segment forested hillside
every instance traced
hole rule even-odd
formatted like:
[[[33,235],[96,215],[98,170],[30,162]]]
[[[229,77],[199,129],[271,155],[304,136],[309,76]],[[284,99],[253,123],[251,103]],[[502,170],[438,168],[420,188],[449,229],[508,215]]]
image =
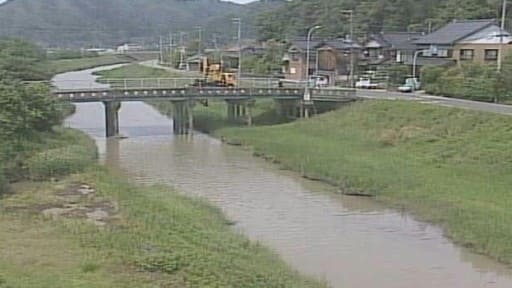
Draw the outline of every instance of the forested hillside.
[[[247,16],[249,11],[252,15],[283,0],[268,1],[268,3],[257,3],[249,5],[243,5],[217,0],[67,0],[11,0],[0,6],[0,36],[17,36],[35,41],[45,46],[96,46],[113,45],[128,41],[150,42],[155,43],[160,35],[168,36],[171,31],[176,32],[180,30],[194,32],[194,26],[202,26],[206,28],[205,36],[216,32],[225,32],[231,23],[231,17]],[[192,33],[189,37],[195,37]]]
[[[259,15],[257,23],[257,28],[261,39],[280,39],[306,34],[307,28],[317,24],[325,26],[319,33],[332,36],[343,36],[349,33],[349,16],[342,10],[354,10],[354,23],[357,36],[361,37],[367,33],[385,31],[428,31],[454,19],[499,18],[502,0],[292,0],[281,8]]]

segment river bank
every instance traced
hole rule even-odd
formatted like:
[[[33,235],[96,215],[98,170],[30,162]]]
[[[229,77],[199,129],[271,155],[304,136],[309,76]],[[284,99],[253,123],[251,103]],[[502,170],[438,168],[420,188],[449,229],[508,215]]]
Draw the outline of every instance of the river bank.
[[[119,175],[95,164],[97,153],[95,142],[84,133],[56,126],[50,135],[42,135],[40,148],[26,150],[31,153],[23,161],[20,181],[12,183],[8,193],[0,196],[0,287],[216,287],[327,287],[320,282],[300,275],[281,260],[277,255],[258,243],[252,243],[232,228],[233,223],[225,219],[221,211],[202,200],[185,196],[166,186],[139,187],[125,180],[126,176]],[[54,79],[55,83],[67,85],[68,77],[60,75]],[[96,77],[89,75],[93,82]]]
[[[233,229],[242,233],[251,240],[271,248],[294,269],[305,275],[325,280],[331,287],[385,287],[402,288],[414,286],[419,288],[442,287],[510,287],[512,282],[512,271],[487,257],[475,254],[454,244],[443,236],[440,228],[417,220],[401,210],[392,209],[370,198],[349,197],[335,193],[333,187],[306,180],[257,158],[246,150],[222,144],[219,140],[200,133],[184,137],[172,135],[172,119],[168,119],[144,103],[125,102],[120,111],[120,132],[128,138],[122,140],[114,139],[104,140],[104,111],[101,103],[78,104],[76,113],[66,121],[66,125],[84,131],[95,139],[99,150],[100,162],[113,171],[118,171],[140,185],[147,186],[164,184],[173,186],[183,195],[205,199],[220,209],[229,219]],[[64,85],[72,79],[91,84],[97,79],[91,74],[101,69],[65,74],[54,81]],[[219,115],[225,115],[221,104],[218,108]]]
[[[341,192],[351,194],[368,194],[399,209],[404,209],[428,221],[441,225],[449,236],[459,244],[507,263],[512,263],[512,244],[509,240],[512,236],[512,213],[509,208],[512,202],[508,189],[512,183],[509,176],[512,169],[509,144],[512,139],[510,128],[512,120],[506,116],[406,102],[367,101],[308,120],[273,127],[229,128],[213,131],[214,135],[251,148],[256,155],[272,159],[285,169],[293,170],[308,178],[324,181],[337,186]]]
[[[57,74],[73,71],[77,71],[82,70],[109,65],[122,64],[127,63],[135,61],[130,58],[123,55],[104,55],[102,56],[92,57],[88,57],[72,59],[51,60],[48,64],[48,68],[52,73]]]
[[[0,283],[10,287],[146,287],[325,287],[318,283],[300,276],[284,264],[278,257],[259,244],[254,244],[231,230],[231,224],[223,217],[221,212],[203,201],[181,196],[168,187],[136,187],[103,168],[91,165],[87,172],[63,178],[56,182],[28,182],[16,184],[12,194],[2,199],[0,213]]]

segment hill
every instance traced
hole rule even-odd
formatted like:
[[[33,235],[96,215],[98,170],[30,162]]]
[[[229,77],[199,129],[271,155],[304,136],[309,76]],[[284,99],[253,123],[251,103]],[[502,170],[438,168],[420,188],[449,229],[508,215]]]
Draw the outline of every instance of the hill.
[[[225,32],[227,25],[231,25],[230,18],[246,16],[248,11],[255,13],[262,7],[266,7],[282,1],[268,1],[247,5],[243,5],[217,0],[65,0],[10,0],[0,6],[0,36],[13,36],[25,38],[39,43],[45,46],[98,46],[113,45],[128,41],[136,41],[150,43],[157,43],[159,35],[168,35],[172,31],[193,31],[194,26],[208,27],[204,33]]]
[[[275,38],[282,39],[306,34],[307,28],[318,24],[324,26],[323,30],[317,33],[326,36],[344,36],[349,33],[349,18],[342,10],[353,10],[356,36],[363,37],[368,33],[384,31],[415,31],[428,32],[429,28],[434,29],[454,19],[465,19],[494,18],[499,19],[502,0],[357,0],[295,0],[289,2],[282,7],[263,14],[258,17],[257,26],[259,37],[263,39]]]

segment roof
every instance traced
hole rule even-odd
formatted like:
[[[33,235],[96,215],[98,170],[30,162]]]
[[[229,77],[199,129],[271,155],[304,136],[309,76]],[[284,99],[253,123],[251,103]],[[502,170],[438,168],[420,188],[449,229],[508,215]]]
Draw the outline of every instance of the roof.
[[[294,47],[304,51],[307,50],[307,40],[305,39],[299,39],[291,41],[291,47]],[[310,42],[310,48],[313,49],[319,47],[322,43],[323,45],[323,41],[316,39],[312,39]]]
[[[394,48],[404,50],[411,49],[409,50],[414,50],[415,46],[413,42],[423,36],[423,33],[419,32],[380,32],[382,33],[370,35],[370,39],[378,42],[382,47],[390,48]]]
[[[471,20],[455,21],[446,25],[430,34],[420,38],[413,43],[418,44],[428,44],[445,45],[449,45],[454,43],[469,36],[482,30],[488,27],[496,24],[494,19],[480,19],[478,20]]]
[[[317,49],[321,47],[326,46],[332,47],[340,50],[353,48],[354,49],[359,49],[362,47],[356,43],[349,40],[341,39],[324,40],[312,39],[310,42],[310,49]],[[291,47],[299,49],[303,51],[307,51],[307,41],[304,39],[298,39],[300,40],[295,40],[291,42]]]
[[[421,57],[421,56],[417,58],[416,65],[419,66],[425,66],[429,65],[440,66],[448,66],[453,65],[457,62],[455,60],[447,58],[429,57]],[[412,61],[408,60],[403,64],[409,65],[413,65]]]

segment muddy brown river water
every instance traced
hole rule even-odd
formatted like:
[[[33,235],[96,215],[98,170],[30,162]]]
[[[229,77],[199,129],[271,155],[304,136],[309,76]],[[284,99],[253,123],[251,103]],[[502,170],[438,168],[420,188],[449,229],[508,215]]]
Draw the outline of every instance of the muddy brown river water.
[[[102,163],[127,175],[139,184],[169,184],[185,194],[206,199],[223,210],[226,216],[236,223],[235,228],[255,241],[259,241],[275,251],[294,268],[303,273],[326,281],[333,287],[424,288],[437,287],[462,287],[466,288],[487,287],[512,288],[512,270],[484,256],[477,255],[455,245],[443,235],[438,227],[416,220],[409,215],[385,207],[370,199],[347,197],[335,194],[331,187],[302,179],[292,173],[283,171],[239,148],[224,145],[218,140],[198,133],[192,137],[172,135],[172,121],[144,103],[123,103],[120,113],[120,131],[129,138],[121,140],[104,138],[104,116],[103,105],[99,103],[78,104],[76,113],[66,121],[67,125],[85,131],[96,139]],[[95,77],[91,75],[94,69],[58,75],[53,81],[61,88],[80,85],[90,86],[94,84]]]

